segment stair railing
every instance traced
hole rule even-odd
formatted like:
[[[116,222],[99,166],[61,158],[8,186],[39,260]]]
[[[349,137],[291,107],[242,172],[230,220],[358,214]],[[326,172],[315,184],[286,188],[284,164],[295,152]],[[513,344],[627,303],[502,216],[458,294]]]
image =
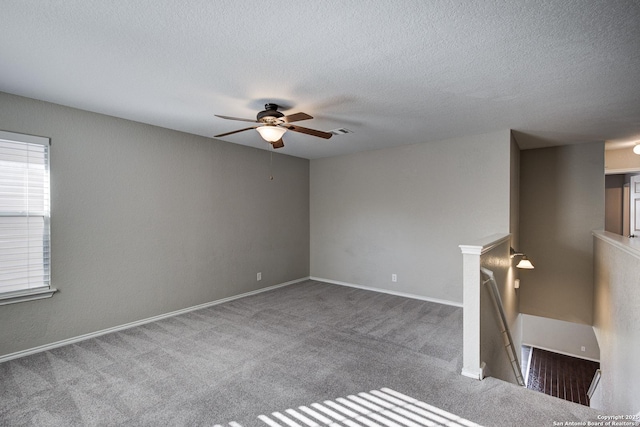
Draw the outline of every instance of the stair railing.
[[[503,340],[504,347],[506,351],[517,381],[520,386],[525,386],[525,382],[522,373],[517,351],[514,345],[504,310],[502,301],[493,272],[491,270],[481,267],[480,269],[482,274],[487,278],[481,282],[483,285],[487,285],[490,294],[495,308],[499,316],[501,332]]]

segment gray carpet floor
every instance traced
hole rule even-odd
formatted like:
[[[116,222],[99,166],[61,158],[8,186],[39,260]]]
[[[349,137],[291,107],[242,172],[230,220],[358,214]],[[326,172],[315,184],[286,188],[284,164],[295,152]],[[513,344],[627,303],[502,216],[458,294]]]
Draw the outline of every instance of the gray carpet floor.
[[[217,425],[267,426],[260,416],[373,390],[390,389],[484,426],[552,426],[554,422],[597,420],[598,411],[490,378],[480,381],[461,376],[462,356],[462,309],[444,305],[312,281],[307,281],[14,360],[0,364],[0,425],[7,426],[121,426],[210,426]]]

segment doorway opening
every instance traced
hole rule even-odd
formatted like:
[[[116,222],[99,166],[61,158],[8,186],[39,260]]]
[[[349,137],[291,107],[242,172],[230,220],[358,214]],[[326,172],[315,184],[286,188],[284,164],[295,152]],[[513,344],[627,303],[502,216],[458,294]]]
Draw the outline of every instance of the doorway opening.
[[[589,406],[589,398],[587,393],[596,372],[600,367],[600,363],[556,353],[532,347],[522,346],[522,363],[526,386],[529,389],[576,403]]]
[[[624,174],[609,174],[605,175],[605,231],[610,232],[627,237],[637,236],[640,223],[640,209],[638,209],[638,192],[640,189],[640,173],[626,173]]]

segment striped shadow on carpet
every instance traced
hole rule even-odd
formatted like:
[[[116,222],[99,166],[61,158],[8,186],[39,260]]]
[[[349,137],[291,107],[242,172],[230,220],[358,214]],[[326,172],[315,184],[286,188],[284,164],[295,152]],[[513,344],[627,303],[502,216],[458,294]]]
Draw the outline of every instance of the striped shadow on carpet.
[[[297,409],[288,409],[282,412],[274,412],[269,416],[260,414],[257,418],[270,427],[319,427],[323,425],[338,427],[344,425],[350,427],[421,427],[425,426],[432,427],[442,426],[459,427],[482,427],[477,424],[388,388],[383,388],[379,390],[374,390],[368,393],[362,393],[321,403],[314,403],[307,406],[301,406]],[[229,422],[229,427],[242,427],[238,422]],[[224,427],[217,423],[214,427]]]

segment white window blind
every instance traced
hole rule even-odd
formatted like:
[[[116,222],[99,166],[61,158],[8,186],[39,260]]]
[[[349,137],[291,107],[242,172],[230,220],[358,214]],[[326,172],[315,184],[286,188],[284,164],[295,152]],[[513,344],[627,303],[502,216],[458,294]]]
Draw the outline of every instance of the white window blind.
[[[36,294],[40,291],[50,289],[50,240],[49,223],[50,217],[49,206],[50,202],[49,173],[49,139],[45,138],[0,131],[0,298],[5,299],[12,295],[24,296],[30,292]],[[32,298],[17,298],[23,300]]]

